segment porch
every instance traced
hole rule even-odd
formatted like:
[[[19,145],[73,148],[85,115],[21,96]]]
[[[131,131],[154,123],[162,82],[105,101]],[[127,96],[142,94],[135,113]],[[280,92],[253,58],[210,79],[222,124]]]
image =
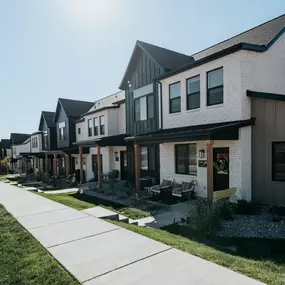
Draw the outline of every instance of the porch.
[[[254,119],[249,120],[235,121],[195,126],[162,130],[153,134],[133,137],[126,139],[134,142],[135,156],[135,182],[137,195],[139,195],[141,190],[141,149],[142,145],[159,144],[160,168],[159,166],[160,180],[159,184],[165,179],[170,179],[174,181],[173,185],[194,180],[196,182],[195,189],[197,196],[204,197],[211,201],[213,200],[214,192],[227,189],[234,187],[237,191],[236,195],[241,199],[251,200],[251,127],[254,123]]]

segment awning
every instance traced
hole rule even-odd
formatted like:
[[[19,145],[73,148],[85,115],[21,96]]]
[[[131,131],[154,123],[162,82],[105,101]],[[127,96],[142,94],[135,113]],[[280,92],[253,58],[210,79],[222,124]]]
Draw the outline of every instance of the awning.
[[[255,121],[255,118],[251,118],[253,119],[238,121],[233,121],[211,124],[202,125],[185,127],[168,129],[161,130],[147,135],[143,135],[131,137],[127,137],[125,140],[139,143],[141,144],[146,143],[158,143],[171,142],[190,141],[213,140],[239,140],[239,128],[247,126],[253,125]]]
[[[94,147],[98,145],[103,147],[106,146],[126,146],[127,143],[125,139],[127,135],[123,134],[119,134],[121,135],[110,136],[102,137],[97,139],[93,139],[89,140],[81,141],[73,143],[73,144],[77,146]]]

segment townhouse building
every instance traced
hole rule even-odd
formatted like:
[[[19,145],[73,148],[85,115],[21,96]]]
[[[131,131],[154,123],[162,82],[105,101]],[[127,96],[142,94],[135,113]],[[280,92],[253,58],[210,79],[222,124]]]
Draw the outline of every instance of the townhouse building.
[[[76,141],[74,145],[79,147],[79,154],[72,154],[72,157],[76,159],[75,168],[80,171],[81,181],[99,180],[101,184],[101,174],[108,174],[114,170],[117,170],[117,179],[123,180],[127,179],[126,159],[126,142],[124,139],[126,134],[125,111],[125,91],[121,91],[108,96],[94,102],[93,106],[86,112],[82,116],[76,123]],[[88,149],[85,154],[83,152],[84,148]],[[102,173],[98,175],[98,170]]]
[[[239,198],[265,204],[276,204],[285,202],[285,186],[284,181],[285,161],[284,157],[285,139],[283,128],[285,84],[283,79],[285,74],[285,34],[285,15],[277,18],[202,51],[192,55],[193,61],[184,67],[160,76],[158,80],[161,84],[161,105],[160,130],[150,135],[138,136],[136,139],[137,143],[160,143],[160,178],[173,177],[176,182],[189,181],[193,179],[197,181],[196,189],[197,195],[212,199],[213,192],[235,187]]]

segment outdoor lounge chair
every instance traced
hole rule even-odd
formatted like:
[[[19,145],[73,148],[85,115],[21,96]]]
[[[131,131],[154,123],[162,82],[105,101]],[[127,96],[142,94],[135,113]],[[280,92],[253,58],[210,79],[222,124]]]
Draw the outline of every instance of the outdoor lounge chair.
[[[185,182],[183,181],[181,185],[176,185],[172,190],[172,195],[176,197],[180,197],[186,199],[191,199],[189,198],[193,195],[195,188],[196,182],[197,181],[193,180],[189,182]]]
[[[175,179],[172,178],[168,179],[163,179],[160,185],[155,185],[151,187],[150,187],[149,191],[155,196],[155,195],[159,195],[170,192],[171,194],[171,188],[173,184],[174,180]]]

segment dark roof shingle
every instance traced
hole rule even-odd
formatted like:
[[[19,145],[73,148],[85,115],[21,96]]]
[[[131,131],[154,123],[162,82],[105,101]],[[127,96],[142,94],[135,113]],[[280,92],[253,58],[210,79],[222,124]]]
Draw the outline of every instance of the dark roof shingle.
[[[262,46],[267,46],[278,34],[280,32],[285,28],[285,14],[280,16],[262,24],[251,29],[241,33],[233,37],[203,50],[192,55],[195,60],[198,60],[215,53],[235,45],[241,43],[245,43]]]
[[[11,144],[16,145],[21,144],[30,137],[30,134],[16,133],[11,133],[11,135],[10,140]]]
[[[10,148],[10,139],[2,139],[1,141],[2,149],[9,148]]]
[[[55,113],[55,112],[46,111],[42,111],[42,115],[44,118],[46,122],[48,128],[54,127],[56,126],[54,122],[53,121]]]
[[[66,114],[66,116],[71,117],[79,117],[84,113],[88,112],[92,107],[94,104],[94,102],[92,102],[82,101],[69,99],[59,98],[59,101],[63,108]]]

